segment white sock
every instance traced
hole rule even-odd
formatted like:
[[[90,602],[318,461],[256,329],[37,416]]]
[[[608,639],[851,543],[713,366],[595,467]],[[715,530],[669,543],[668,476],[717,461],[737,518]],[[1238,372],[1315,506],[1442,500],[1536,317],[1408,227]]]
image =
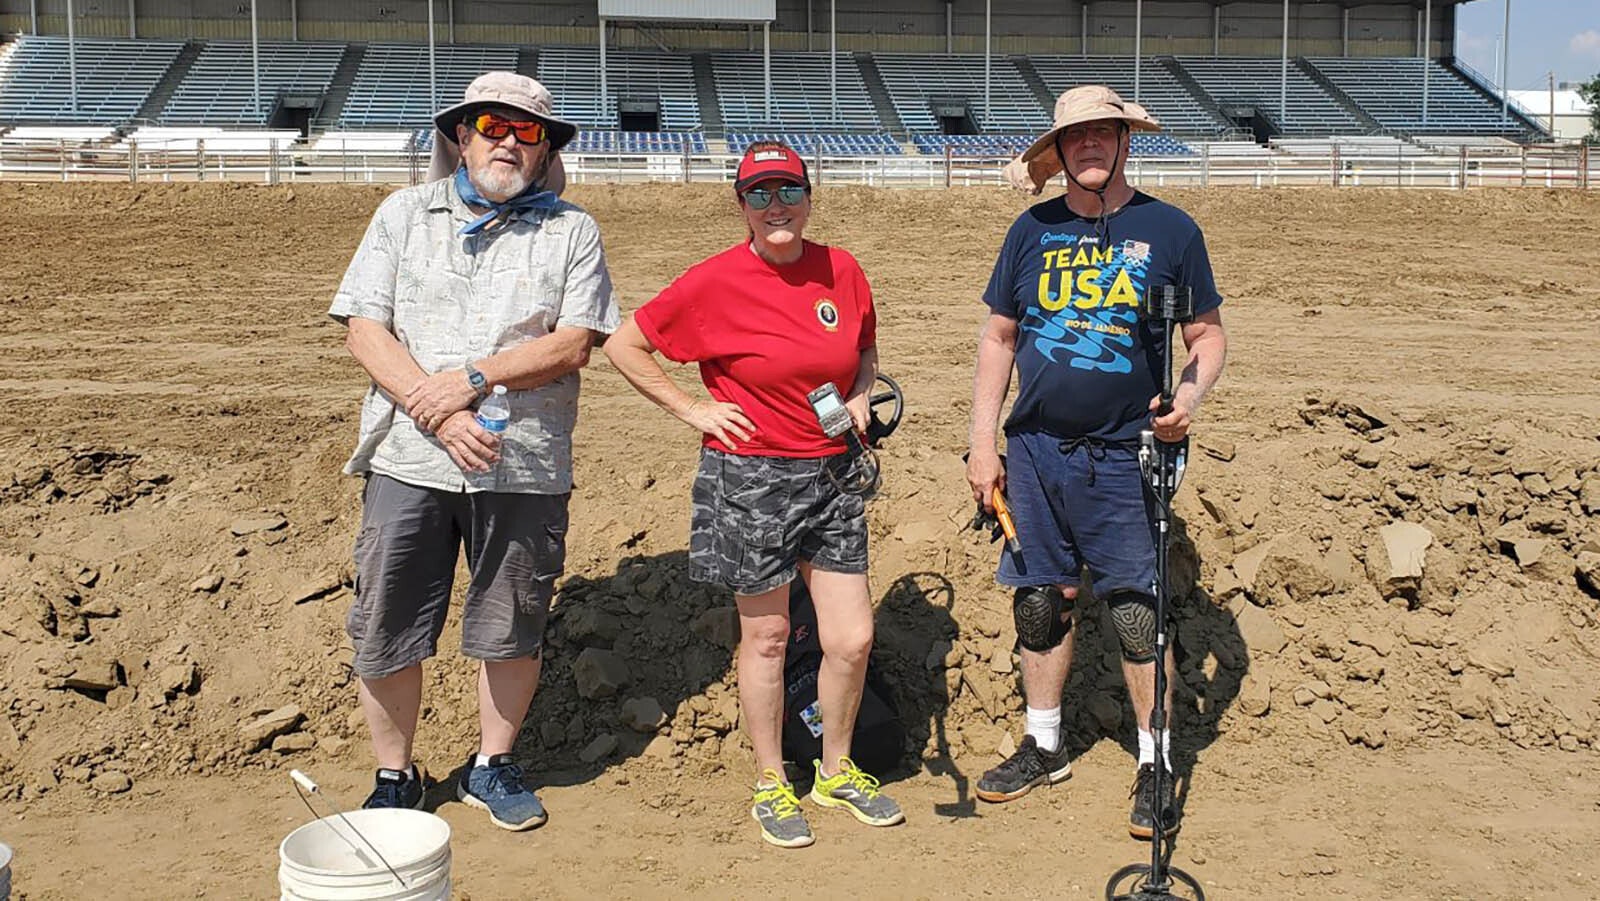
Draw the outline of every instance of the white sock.
[[[485,767],[490,765],[491,755],[486,755],[480,752],[475,755],[474,766],[477,767]]]
[[[1138,730],[1138,765],[1154,764],[1155,754],[1155,741],[1153,733],[1145,730]],[[1172,762],[1170,742],[1171,732],[1168,730],[1163,732],[1162,745],[1164,767],[1168,772],[1172,772]]]
[[[1033,736],[1040,749],[1047,753],[1053,753],[1059,748],[1061,713],[1060,708],[1042,710],[1028,706],[1026,710],[1026,734]]]

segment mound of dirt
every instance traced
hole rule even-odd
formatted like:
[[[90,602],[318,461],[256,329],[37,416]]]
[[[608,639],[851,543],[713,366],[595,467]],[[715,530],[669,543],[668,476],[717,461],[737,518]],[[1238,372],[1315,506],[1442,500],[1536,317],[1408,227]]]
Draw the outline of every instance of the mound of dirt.
[[[1176,195],[1206,226],[1233,331],[1236,360],[1199,426],[1178,510],[1179,750],[1191,757],[1218,740],[1332,756],[1436,742],[1596,751],[1600,702],[1588,674],[1600,656],[1600,446],[1594,373],[1559,349],[1578,306],[1600,311],[1595,279],[1570,253],[1600,240],[1600,199],[1529,192],[1438,196],[1329,191],[1237,192]],[[0,320],[5,321],[0,399],[25,415],[0,430],[0,765],[0,799],[31,800],[51,791],[115,794],[142,780],[316,761],[368,766],[341,621],[350,599],[349,549],[360,516],[356,482],[337,473],[354,437],[363,378],[322,311],[382,190],[333,186],[0,186]],[[961,474],[971,358],[989,260],[1018,204],[1007,194],[830,188],[819,193],[817,238],[850,247],[873,280],[881,310],[884,366],[907,387],[912,412],[883,455],[886,491],[871,509],[880,655],[910,730],[907,761],[987,760],[1022,734],[1009,598],[991,583],[996,547],[964,527],[972,508]],[[683,774],[748,768],[731,663],[737,628],[729,595],[689,582],[683,549],[696,440],[597,362],[586,376],[568,569],[551,620],[545,677],[517,753],[534,769],[592,771],[635,757]],[[724,188],[578,186],[572,195],[597,215],[630,310],[698,258],[740,238]],[[1065,709],[1071,742],[1131,741],[1132,718],[1103,609],[1087,610]],[[473,680],[453,623],[428,674],[419,755],[448,767],[471,747],[477,730]],[[1564,245],[1522,248],[1540,266],[1516,271],[1491,262],[1489,237],[1533,206],[1569,222]],[[1442,238],[1391,286],[1350,282],[1426,229],[1443,206],[1487,225]],[[1369,224],[1363,240],[1334,252],[1323,219]],[[70,214],[77,234],[69,245],[43,240],[40,221]],[[1549,313],[1528,299],[1571,295]],[[1293,284],[1284,280],[1284,254],[1299,254]]]

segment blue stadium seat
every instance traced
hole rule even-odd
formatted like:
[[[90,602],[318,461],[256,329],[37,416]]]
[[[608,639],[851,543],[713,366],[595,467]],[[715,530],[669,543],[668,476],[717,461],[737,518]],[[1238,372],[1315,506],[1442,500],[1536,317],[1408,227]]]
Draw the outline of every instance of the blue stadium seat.
[[[761,140],[780,140],[804,155],[811,156],[819,151],[827,156],[884,156],[901,155],[903,151],[898,143],[890,136],[882,133],[870,134],[847,134],[792,132],[755,132],[751,133],[730,133],[726,139],[731,153],[742,153],[751,143]]]
[[[184,47],[182,42],[78,38],[76,48],[78,64],[77,109],[73,109],[67,39],[59,37],[23,35],[0,64],[0,123],[37,122],[119,125],[135,116]]]

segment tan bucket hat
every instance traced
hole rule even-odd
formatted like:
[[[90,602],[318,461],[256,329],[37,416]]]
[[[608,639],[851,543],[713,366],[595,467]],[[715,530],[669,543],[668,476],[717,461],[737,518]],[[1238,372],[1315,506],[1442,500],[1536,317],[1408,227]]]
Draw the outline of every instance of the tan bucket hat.
[[[576,136],[578,129],[576,125],[553,115],[553,98],[549,90],[532,78],[510,71],[491,71],[479,76],[466,88],[462,101],[438,112],[434,117],[436,128],[429,170],[429,181],[450,175],[459,165],[460,153],[455,134],[456,126],[475,108],[493,105],[506,106],[526,113],[544,123],[548,131],[552,158],[542,187],[559,195],[565,188],[565,170],[559,151]]]
[[[1073,88],[1061,94],[1055,104],[1053,125],[1050,130],[1033,142],[1020,156],[1005,167],[1005,177],[1015,188],[1037,195],[1048,181],[1065,169],[1056,147],[1056,137],[1062,129],[1085,122],[1112,119],[1124,121],[1132,131],[1159,132],[1162,126],[1142,105],[1124,100],[1111,88],[1101,85],[1086,85]]]
[[[575,124],[553,116],[553,98],[549,90],[530,77],[509,71],[491,71],[477,77],[466,89],[462,101],[435,114],[434,120],[437,127],[451,142],[455,142],[455,126],[471,111],[479,107],[493,105],[507,106],[526,113],[543,122],[549,131],[549,140],[552,152],[561,150],[577,134],[578,128]]]

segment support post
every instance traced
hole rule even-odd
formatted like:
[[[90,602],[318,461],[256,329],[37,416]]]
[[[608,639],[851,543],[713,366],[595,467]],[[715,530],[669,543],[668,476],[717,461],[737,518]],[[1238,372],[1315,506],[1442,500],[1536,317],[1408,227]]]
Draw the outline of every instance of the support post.
[[[1425,0],[1422,63],[1422,111],[1421,120],[1425,129],[1428,125],[1429,111],[1429,61],[1431,57],[1431,0]]]
[[[76,115],[79,110],[78,83],[76,61],[75,26],[75,14],[72,0],[67,0],[67,15],[68,49],[71,110]]]
[[[1502,71],[1501,85],[1502,99],[1502,120],[1508,119],[1509,85],[1509,48],[1510,42],[1509,31],[1511,20],[1511,0],[1504,0],[1504,17],[1501,67]]]
[[[259,47],[258,13],[256,0],[251,0],[250,8],[251,24],[252,82],[252,92],[254,116],[258,124],[262,116],[261,101]],[[431,109],[437,109],[436,103]]]
[[[1140,102],[1141,86],[1141,61],[1142,39],[1142,0],[1136,0],[1135,7],[1135,34],[1134,57],[1134,102]]]
[[[1286,126],[1288,117],[1287,94],[1288,52],[1289,0],[1283,0],[1280,84],[1280,116],[1282,120],[1279,126]]]
[[[839,118],[838,99],[837,50],[837,0],[830,0],[830,36],[829,51],[830,73],[829,77],[831,121],[837,123]]]
[[[435,11],[435,0],[427,0],[427,22],[430,110],[435,110],[439,109],[437,93],[438,87],[436,56]]]
[[[992,0],[985,0],[984,69],[984,119],[986,124],[990,119],[991,97],[991,69],[992,13]]]

